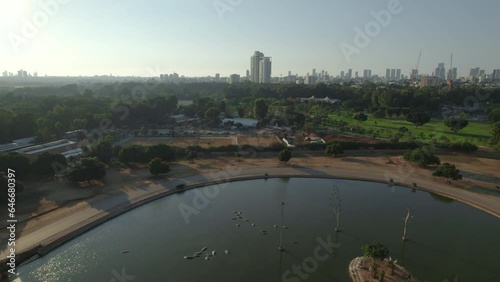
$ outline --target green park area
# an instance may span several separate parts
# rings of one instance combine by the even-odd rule
[[[493,127],[491,123],[487,122],[469,122],[466,127],[456,132],[445,125],[444,119],[438,118],[431,118],[430,122],[420,126],[416,127],[413,123],[406,121],[404,117],[392,118],[377,118],[370,114],[367,115],[368,117],[366,121],[360,121],[346,111],[338,111],[328,115],[328,120],[325,125],[330,126],[334,128],[338,128],[338,122],[342,121],[346,123],[351,127],[356,127],[355,133],[363,133],[359,135],[372,136],[374,135],[379,138],[385,138],[389,139],[401,132],[400,130],[403,126],[409,130],[402,133],[400,140],[403,141],[409,140],[447,142],[469,142],[478,145],[487,145],[489,141]]]

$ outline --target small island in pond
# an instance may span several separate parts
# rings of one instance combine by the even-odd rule
[[[410,272],[403,267],[397,264],[397,260],[393,260],[389,255],[389,249],[381,243],[374,242],[373,243],[365,245],[362,248],[364,256],[353,259],[349,265],[349,274],[353,282],[371,282],[375,281],[388,282],[421,282],[418,278],[414,277]]]

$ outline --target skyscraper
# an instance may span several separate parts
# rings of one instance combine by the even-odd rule
[[[388,80],[392,77],[390,77],[391,71],[390,69],[386,69],[386,77],[385,75],[386,80]]]
[[[240,75],[236,74],[231,74],[233,75],[230,75],[229,79],[229,83],[232,84],[241,82],[240,81]]]
[[[481,68],[478,67],[470,69],[470,76],[474,77],[474,78],[479,75],[480,69]]]
[[[401,79],[401,69],[397,69],[396,72],[396,79],[399,80]]]
[[[264,57],[264,54],[258,51],[255,51],[254,55],[251,58],[251,65],[250,69],[251,73],[251,79],[250,79],[252,82],[259,83],[260,75],[259,76],[260,66],[259,67],[261,59],[262,58]]]
[[[340,78],[343,79],[344,79],[345,75],[345,72],[343,71],[341,71]]]
[[[271,72],[272,66],[271,57],[263,57],[260,59],[259,66],[259,83],[270,83],[271,81]]]
[[[445,64],[443,63],[439,63],[437,68],[435,70],[435,76],[440,80],[445,80],[446,78]]]
[[[414,69],[412,69],[411,76],[410,74],[411,79],[418,79],[418,70]]]
[[[497,69],[493,71],[492,76],[492,80],[500,80],[500,69]]]
[[[391,69],[391,74],[390,75],[391,79],[396,79],[396,70],[395,69]]]
[[[347,79],[352,79],[352,69],[350,69],[348,70]]]

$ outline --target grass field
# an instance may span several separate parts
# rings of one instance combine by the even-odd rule
[[[486,145],[491,137],[492,129],[492,123],[469,122],[469,125],[465,128],[456,133],[444,125],[443,119],[438,119],[434,118],[428,123],[417,128],[412,123],[408,122],[401,118],[397,119],[383,118],[375,118],[371,115],[368,115],[368,120],[362,123],[352,118],[347,117],[347,114],[334,113],[329,115],[330,120],[341,120],[346,122],[350,125],[360,125],[366,130],[372,129],[380,132],[379,137],[388,138],[392,135],[397,133],[400,127],[407,127],[412,135],[417,137],[417,139],[423,141],[433,139],[428,135],[433,134],[437,140],[448,138],[450,141],[455,142],[467,141],[479,145]],[[408,140],[411,138],[406,133],[402,140]]]

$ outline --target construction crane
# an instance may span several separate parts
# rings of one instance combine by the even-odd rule
[[[412,71],[411,77],[413,80],[417,80],[418,76],[419,63],[421,58],[422,52],[422,50],[420,50],[419,56],[417,62],[416,67],[414,71]]]

